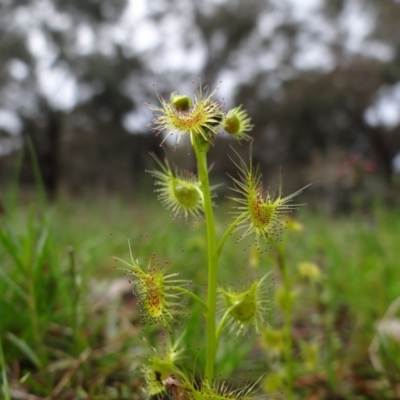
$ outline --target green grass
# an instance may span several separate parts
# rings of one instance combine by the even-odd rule
[[[35,202],[18,203],[8,195],[1,224],[0,257],[0,338],[4,354],[4,363],[1,358],[3,398],[16,398],[22,392],[44,397],[52,394],[54,398],[128,399],[141,398],[141,378],[137,371],[141,364],[151,353],[149,344],[155,347],[163,346],[162,334],[155,329],[143,328],[134,298],[127,292],[114,296],[115,281],[123,277],[122,264],[114,262],[113,256],[129,261],[128,238],[135,256],[144,259],[154,251],[160,262],[171,261],[173,270],[182,270],[185,277],[196,282],[193,288],[198,295],[205,296],[205,241],[203,224],[186,224],[183,220],[173,221],[155,200],[144,199],[133,202],[110,196],[81,199],[62,199],[57,204],[32,206]],[[304,226],[304,231],[287,233],[288,266],[292,274],[296,274],[296,265],[302,261],[313,261],[319,265],[324,277],[322,282],[310,285],[300,280],[296,286],[298,293],[293,319],[295,340],[313,340],[319,343],[320,349],[318,369],[307,372],[297,345],[294,356],[297,374],[296,389],[302,399],[308,394],[321,393],[318,398],[357,399],[380,398],[385,399],[396,398],[396,377],[375,372],[369,359],[368,348],[375,335],[375,324],[400,293],[399,264],[399,248],[400,228],[398,211],[379,208],[367,215],[349,215],[333,218],[304,211],[297,216]],[[222,341],[217,363],[217,373],[230,377],[242,376],[252,369],[255,376],[273,370],[273,361],[265,354],[254,335],[250,335],[251,340]],[[245,273],[252,254],[247,247],[251,242],[247,239],[237,244],[232,240],[224,251],[219,274],[224,285],[233,286],[250,281]],[[204,339],[204,323],[200,312],[187,300],[191,316],[184,321],[186,357],[183,361],[193,368],[195,374],[203,370],[204,356],[199,350],[199,341]],[[259,265],[251,270],[252,275],[259,276],[276,267],[273,254],[270,250],[261,257]],[[220,204],[217,210],[217,222],[221,234],[223,229],[226,205]],[[281,315],[272,304],[270,323],[277,328],[281,323]],[[277,274],[272,274],[271,291],[280,283]]]

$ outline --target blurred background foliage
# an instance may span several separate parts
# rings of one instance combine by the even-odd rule
[[[330,209],[349,207],[352,195],[360,192],[385,197],[398,188],[400,140],[400,38],[398,27],[400,4],[394,0],[288,1],[268,0],[191,2],[159,0],[155,2],[116,0],[54,1],[17,1],[5,0],[0,3],[0,178],[2,183],[7,181],[15,150],[23,144],[20,138],[30,136],[35,144],[46,189],[53,197],[60,190],[70,194],[98,191],[132,192],[139,189],[150,151],[162,154],[158,142],[147,126],[152,116],[142,101],[157,101],[155,90],[165,96],[176,90],[191,94],[200,74],[203,85],[218,86],[227,108],[242,103],[255,123],[253,135],[257,141],[252,153],[269,181],[282,168],[286,186],[289,191],[313,181],[312,191]],[[221,176],[233,167],[228,158],[220,155],[219,146],[226,145],[226,139],[221,135],[214,150],[215,174]],[[173,156],[189,169],[195,167],[185,157],[188,147],[184,143]],[[23,182],[32,183],[31,167],[25,164]]]

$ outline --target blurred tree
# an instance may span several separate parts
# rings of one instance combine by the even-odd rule
[[[133,108],[134,104],[131,97],[121,89],[127,77],[140,68],[140,63],[134,56],[126,57],[119,45],[100,40],[106,33],[107,26],[116,22],[122,13],[126,4],[126,0],[81,1],[52,1],[40,0],[35,2],[25,1],[1,2],[1,25],[0,54],[2,61],[0,73],[2,97],[0,101],[0,107],[11,109],[18,114],[23,124],[23,133],[32,136],[37,151],[45,185],[50,195],[55,195],[59,181],[61,136],[67,120],[74,120],[74,130],[79,124],[98,132],[103,132],[107,129],[110,136],[117,128],[122,129],[122,115]],[[82,37],[86,37],[87,44],[82,43]]]
[[[236,92],[236,101],[249,108],[256,125],[256,135],[260,135],[265,144],[254,150],[261,162],[270,167],[279,163],[305,164],[316,150],[325,153],[332,148],[338,147],[373,157],[377,161],[378,171],[389,186],[392,181],[391,162],[396,153],[400,151],[400,107],[397,107],[398,119],[390,127],[384,118],[368,118],[379,111],[382,91],[400,82],[400,40],[396,22],[400,17],[400,4],[391,0],[380,2],[358,0],[349,2],[340,1],[320,3],[309,15],[299,15],[299,10],[289,3],[268,2],[269,7],[257,10],[253,32],[244,30],[246,37],[236,41],[237,47],[230,57],[224,53],[225,65],[221,68],[241,70],[244,77]],[[241,18],[242,13],[239,6],[234,18]],[[210,26],[207,26],[207,37],[211,37]],[[252,13],[247,10],[244,18]],[[245,3],[247,8],[253,5]]]
[[[125,134],[137,130],[127,124],[127,114],[139,122],[142,130],[151,116],[146,114],[145,107],[135,108],[139,101],[156,97],[151,92],[153,82],[159,92],[166,96],[173,90],[191,90],[185,83],[199,72],[206,83],[214,85],[222,79],[228,105],[241,102],[250,112],[256,125],[254,133],[262,144],[254,150],[254,155],[265,168],[275,168],[283,163],[298,167],[308,164],[315,153],[326,155],[334,148],[361,153],[376,160],[379,172],[387,183],[391,183],[391,161],[400,148],[400,118],[387,118],[387,109],[391,107],[391,115],[396,115],[395,104],[400,98],[400,35],[397,27],[400,16],[400,6],[397,0],[376,1],[372,0],[324,0],[308,2],[265,0],[174,1],[138,2],[124,0],[48,1],[50,0],[2,2],[0,19],[1,24],[0,55],[4,61],[0,68],[0,107],[16,109],[23,121],[25,130],[33,134],[40,153],[47,185],[54,192],[58,180],[57,163],[61,161],[64,171],[69,163],[75,165],[74,177],[87,168],[85,174],[95,181],[95,167],[103,169],[105,159],[108,165],[133,145],[131,166],[121,163],[119,173],[130,177],[134,170],[145,165],[142,147],[157,149],[156,141],[149,144],[143,136],[133,144]],[[60,87],[60,95],[48,94],[58,79]],[[62,143],[63,152],[59,153],[61,133],[65,131]],[[225,161],[221,160],[219,170],[226,170]],[[91,164],[83,162],[90,153]],[[133,14],[136,18],[127,24]]]

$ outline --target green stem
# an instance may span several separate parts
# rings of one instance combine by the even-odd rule
[[[182,287],[176,286],[172,286],[171,289],[172,289],[185,294],[192,298],[194,300],[202,307],[205,313],[206,315],[208,311],[208,308],[206,304],[196,295],[188,290]]]
[[[235,229],[240,221],[245,217],[244,215],[240,215],[240,216],[236,218],[234,222],[229,226],[220,240],[217,247],[215,252],[217,257],[219,257],[221,253],[223,247],[225,243],[228,238],[232,233]]]
[[[203,207],[206,221],[208,252],[208,284],[207,303],[208,311],[206,315],[206,333],[207,347],[205,375],[204,377],[211,385],[214,375],[215,360],[216,350],[216,338],[215,334],[216,328],[216,310],[217,288],[217,258],[215,253],[216,247],[216,239],[214,218],[212,204],[208,173],[206,153],[201,151],[200,137],[194,137],[193,144],[197,161],[199,178],[202,185],[203,195]]]
[[[292,304],[285,304],[284,311],[284,323],[285,345],[285,356],[287,375],[286,395],[286,399],[289,400],[293,399],[294,371],[293,359],[292,354],[293,346],[292,335],[291,312]],[[277,255],[278,265],[283,279],[285,291],[286,296],[290,297],[291,291],[291,282],[287,272],[286,258],[284,248],[278,244],[274,242],[275,251],[276,249]]]
[[[216,331],[216,348],[218,349],[219,342],[221,333],[228,319],[229,315],[232,310],[236,305],[233,305],[226,310],[222,318],[219,323],[218,327]]]
[[[32,261],[28,261],[28,265],[26,267],[27,271],[28,293],[27,304],[29,312],[31,318],[31,322],[33,337],[34,342],[37,349],[42,367],[43,365],[44,351],[43,344],[41,338],[42,337],[41,332],[37,307],[37,303],[35,286],[34,267],[32,264]]]
[[[77,347],[79,339],[78,322],[78,309],[80,294],[79,286],[78,286],[76,270],[75,265],[74,248],[72,246],[68,246],[67,250],[69,258],[70,276],[70,288],[72,296],[71,295],[72,300],[71,309],[71,325],[73,333],[74,340]]]
[[[337,384],[335,374],[334,368],[333,353],[333,337],[334,333],[333,324],[333,315],[327,311],[325,316],[326,332],[326,338],[327,336],[326,345],[326,356],[325,367],[330,387],[333,391]]]

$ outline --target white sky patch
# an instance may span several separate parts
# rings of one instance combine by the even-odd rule
[[[179,15],[168,15],[164,17],[157,26],[157,33],[159,41],[164,45],[159,47],[155,53],[152,53],[148,61],[152,69],[155,73],[162,74],[163,72],[177,70],[193,73],[198,72],[204,62],[206,54],[206,50],[199,39],[191,28],[192,18],[189,14],[183,12]],[[193,43],[188,47],[184,42],[187,40]]]
[[[35,27],[29,31],[29,33],[27,36],[27,42],[29,51],[39,60],[41,64],[49,64],[53,62],[57,55],[56,49],[52,48],[48,42],[42,30]]]
[[[190,49],[186,49],[181,47],[177,47],[173,50],[166,49],[160,52],[159,56],[150,61],[150,65],[155,73],[162,73],[166,71],[176,70],[196,73],[199,69],[199,65],[203,64],[204,58],[204,53],[201,49],[194,47]],[[170,51],[174,51],[171,55]]]
[[[13,137],[0,138],[0,157],[5,155],[10,154],[22,148],[23,144],[23,137],[21,136],[11,136]]]
[[[16,113],[9,110],[4,109],[0,109],[0,129],[5,131],[12,135],[8,137],[0,137],[0,156],[4,156],[13,152],[21,148],[23,144],[23,139],[21,135],[22,129],[22,123],[20,119]]]
[[[119,24],[125,28],[129,28],[133,26],[140,20],[147,15],[148,11],[146,0],[129,0],[126,8],[123,14],[120,19]]]
[[[344,4],[346,4],[341,16],[339,19],[339,25],[346,34],[345,43],[346,47],[351,51],[359,53],[363,43],[372,32],[374,28],[376,17],[370,8],[368,8],[359,0],[349,0]]]
[[[112,40],[113,38],[113,32],[114,30],[112,25],[105,25],[99,29],[95,38],[96,42],[96,50],[105,57],[112,58],[116,56],[116,50],[114,44],[116,43]]]
[[[275,10],[272,12],[269,11],[264,13],[258,18],[257,25],[257,29],[260,35],[265,38],[268,38],[272,36],[276,28],[282,24],[285,19],[285,13],[281,10]]]
[[[150,12],[149,7],[149,3],[144,0],[128,0],[128,4],[125,9],[118,22],[111,29],[113,41],[124,46],[128,51],[130,53],[134,54],[138,52],[142,52],[152,48],[160,43],[160,39],[155,25],[148,17]]]
[[[35,72],[39,87],[40,92],[47,98],[49,102],[55,109],[64,110],[70,110],[76,105],[78,98],[78,89],[76,81],[72,74],[68,70],[66,66],[58,65],[53,65],[59,51],[51,45],[43,32],[39,28],[35,28],[30,31],[27,40],[29,49],[37,60],[36,65]]]
[[[72,22],[71,18],[68,14],[56,12],[53,5],[47,3],[48,12],[50,13],[51,11],[51,17],[46,19],[46,22],[51,29],[58,31],[63,31],[74,28],[72,26]]]
[[[96,38],[94,33],[90,26],[86,24],[82,24],[76,28],[76,32],[77,42],[76,42],[78,54],[85,55],[92,53],[95,49]]]
[[[390,45],[382,42],[376,41],[369,41],[363,45],[363,53],[371,57],[376,58],[385,62],[388,62],[392,60],[395,55],[395,49]]]
[[[322,4],[321,0],[289,0],[293,13],[295,20],[301,21],[308,20],[311,14],[319,11]]]
[[[0,109],[0,129],[2,129],[8,132],[13,135],[17,135],[21,133],[22,129],[22,124],[20,119],[16,113],[6,109]]]
[[[315,43],[305,42],[300,45],[299,50],[294,57],[294,64],[296,68],[305,70],[310,69],[321,69],[329,71],[335,67],[335,61],[333,56],[327,47],[327,46],[322,43]]]
[[[11,60],[10,60],[7,66],[7,68],[11,76],[15,79],[19,81],[24,80],[29,74],[29,69],[26,63],[25,63],[18,59],[13,59]]]
[[[52,68],[40,69],[37,71],[38,81],[42,92],[48,99],[51,104],[54,108],[67,111],[73,108],[77,102],[78,94],[78,89],[76,81],[74,78],[65,67],[58,66]]]
[[[30,12],[29,8],[25,7],[18,7],[15,11],[13,21],[14,28],[17,28],[21,33],[25,33],[26,30],[32,28],[33,25],[37,26],[37,22],[36,18],[33,18],[32,12]]]
[[[259,62],[259,66],[265,71],[272,70],[276,69],[279,65],[279,61],[276,55],[271,52],[268,52],[260,54],[258,61]]]
[[[275,0],[275,9],[267,12],[260,16],[257,28],[257,37],[252,39],[245,47],[248,48],[256,47],[261,49],[256,56],[252,55],[247,55],[242,52],[239,56],[245,60],[249,70],[252,70],[251,63],[257,68],[250,75],[257,74],[259,70],[266,71],[274,71],[281,67],[282,61],[291,56],[290,51],[289,43],[285,35],[275,33],[275,28],[280,26],[290,14],[292,19],[300,23],[301,27],[300,33],[296,40],[297,51],[293,56],[293,63],[296,68],[301,70],[318,69],[328,71],[335,67],[335,60],[329,48],[330,42],[336,38],[337,30],[320,12],[321,4],[321,0],[306,0],[302,1],[294,0],[288,0],[284,2]],[[259,36],[272,39],[267,48],[259,42]],[[293,73],[287,74],[281,74],[283,80],[292,77]]]
[[[228,2],[230,0],[210,0],[212,3],[220,5],[220,4],[224,4]]]
[[[151,110],[149,110],[145,105],[138,110],[125,114],[122,121],[124,128],[128,131],[132,133],[142,133],[147,134],[149,131],[149,125],[154,116]]]
[[[394,173],[400,174],[400,152],[395,155],[395,156],[392,160],[392,168]]]
[[[298,49],[293,61],[295,67],[301,70],[314,69],[320,69],[328,71],[335,67],[335,60],[329,48],[329,43],[335,39],[337,32],[330,22],[320,13],[322,4],[322,0],[288,0],[291,4],[291,8],[293,19],[301,23],[302,27],[300,34],[296,37],[296,42]]]
[[[145,51],[155,47],[160,44],[161,40],[160,35],[157,28],[155,24],[147,20],[143,20],[137,24],[135,29],[132,33],[132,39],[131,43],[135,50],[139,52]]]
[[[227,110],[232,107],[233,107],[232,100],[234,97],[237,86],[238,81],[237,80],[237,73],[233,70],[223,70],[218,77],[220,82],[218,85],[218,90],[216,94],[216,100],[220,100],[223,99],[223,110]]]
[[[384,126],[388,128],[393,128],[399,124],[400,124],[400,82],[395,85],[390,87],[386,87],[380,90],[375,103],[365,111],[365,118],[368,123],[373,126]]]

